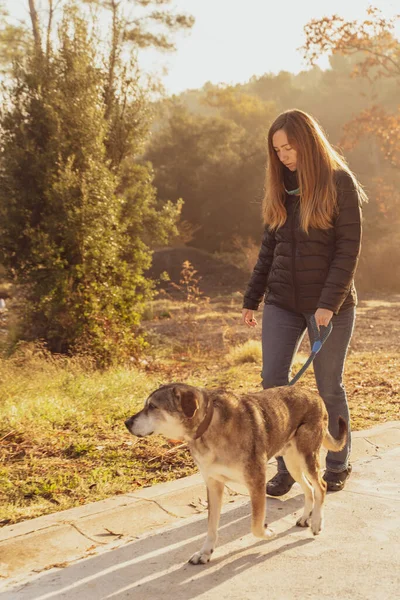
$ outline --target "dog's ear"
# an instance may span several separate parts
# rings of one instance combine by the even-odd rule
[[[190,390],[183,391],[178,388],[174,388],[174,392],[176,397],[180,399],[182,410],[185,416],[192,419],[198,409],[198,404],[195,393]]]

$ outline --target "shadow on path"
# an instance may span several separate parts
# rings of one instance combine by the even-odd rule
[[[92,558],[82,560],[64,569],[45,573],[14,591],[0,593],[0,600],[59,600],[63,599],[84,600],[123,599],[150,600],[173,598],[177,600],[190,600],[221,584],[225,581],[261,562],[267,561],[275,555],[314,541],[309,529],[301,530],[294,526],[280,533],[270,542],[262,540],[258,541],[250,533],[250,502],[244,502],[231,508],[227,504],[221,518],[218,544],[210,564],[193,566],[187,563],[190,556],[200,548],[206,534],[207,522],[206,516],[192,518],[184,523],[176,525]],[[304,496],[300,495],[288,499],[268,498],[268,524],[273,523],[303,508]],[[266,551],[267,545],[284,538],[295,531],[302,534],[303,539],[291,541],[278,547],[274,544],[270,552]],[[227,553],[223,551],[223,546],[245,536],[249,537],[249,545],[243,545]],[[245,556],[233,557],[245,551]]]

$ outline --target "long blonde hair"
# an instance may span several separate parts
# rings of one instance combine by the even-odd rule
[[[289,144],[297,151],[297,173],[300,191],[300,226],[307,233],[309,228],[328,229],[332,226],[333,219],[337,209],[337,192],[334,176],[335,171],[340,170],[346,171],[352,179],[359,195],[360,202],[368,200],[366,195],[342,156],[332,147],[322,129],[315,119],[308,114],[300,110],[295,109],[286,111],[278,116],[271,126],[268,133],[268,158],[263,213],[264,222],[272,229],[277,229],[285,223],[287,216],[285,205],[284,168],[274,149],[272,140],[273,136],[278,130],[282,130],[286,133]]]

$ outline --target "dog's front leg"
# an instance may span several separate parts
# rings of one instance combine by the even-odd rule
[[[254,536],[263,539],[270,539],[276,535],[267,527],[265,522],[266,518],[266,476],[261,476],[248,482],[247,486],[250,494],[252,510],[251,530]]]
[[[195,553],[190,559],[189,562],[193,564],[204,564],[209,562],[212,552],[213,554],[217,539],[217,533],[221,511],[224,487],[223,483],[214,479],[210,478],[207,481],[208,514],[208,531],[206,539],[200,551]]]

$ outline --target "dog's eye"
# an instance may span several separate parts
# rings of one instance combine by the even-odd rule
[[[147,410],[155,410],[157,407],[155,405],[151,404],[149,404],[147,408],[149,409]]]

